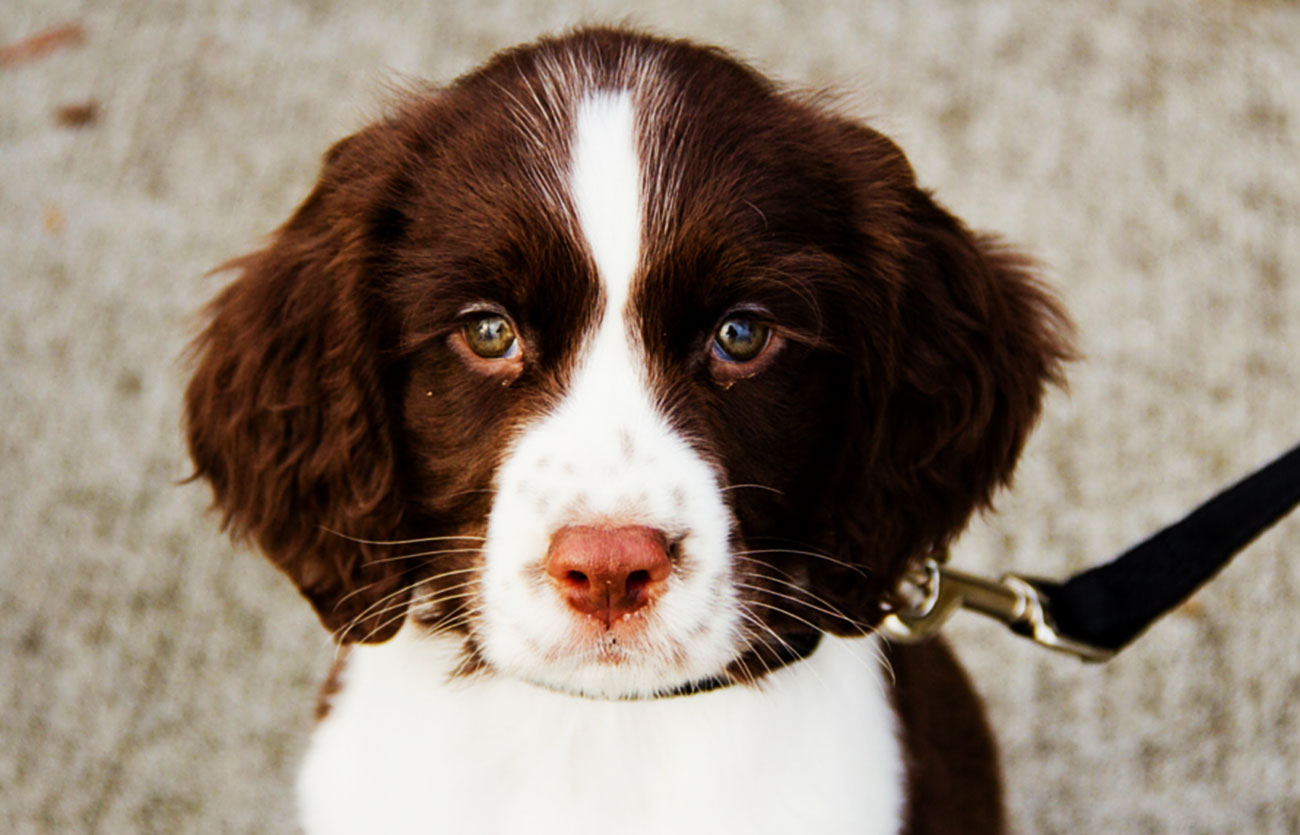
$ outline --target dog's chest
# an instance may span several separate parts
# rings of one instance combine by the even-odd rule
[[[873,641],[826,639],[812,658],[768,676],[761,688],[734,687],[693,696],[651,701],[609,702],[569,697],[515,681],[487,678],[447,683],[447,672],[455,662],[454,646],[412,634],[409,625],[390,643],[355,649],[333,707],[316,732],[298,786],[306,833],[588,833],[740,832],[897,833],[902,816],[904,772],[895,721]]]

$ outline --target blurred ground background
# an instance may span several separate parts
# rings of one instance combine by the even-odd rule
[[[293,832],[290,786],[331,650],[306,604],[259,557],[230,548],[206,513],[206,489],[175,484],[187,472],[177,422],[193,313],[222,283],[204,271],[255,246],[305,195],[326,145],[376,115],[388,82],[408,75],[450,80],[501,47],[584,20],[628,20],[729,47],[780,79],[843,91],[847,106],[898,140],[942,200],[974,226],[1000,231],[1039,257],[1078,321],[1084,353],[1067,394],[1054,393],[1012,493],[960,543],[954,561],[963,568],[1062,575],[1108,557],[1300,437],[1300,5],[1280,2],[804,2],[679,0],[644,7],[628,2],[312,2],[7,0],[0,10],[0,158],[0,832]],[[1099,669],[1047,654],[967,615],[949,629],[993,713],[1004,748],[1012,816],[1019,832],[1300,832],[1300,518],[1272,531],[1204,592],[1112,663]],[[43,45],[24,38],[74,24]]]

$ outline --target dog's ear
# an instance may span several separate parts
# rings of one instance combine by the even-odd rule
[[[378,560],[372,540],[392,540],[400,527],[402,510],[396,498],[400,476],[394,444],[397,401],[390,399],[386,377],[396,372],[381,366],[384,309],[377,302],[371,260],[383,239],[393,237],[393,216],[376,203],[385,192],[382,167],[370,151],[382,146],[383,123],[336,144],[326,155],[317,186],[266,248],[225,265],[239,274],[207,308],[208,323],[192,347],[197,369],[186,393],[185,423],[196,476],[209,482],[232,535],[252,538],[313,604],[323,624],[341,641],[384,640],[399,628],[406,598],[399,565]]]
[[[991,238],[975,235],[918,188],[903,188],[902,213],[875,238],[888,257],[878,256],[870,281],[875,285],[853,360],[848,441],[841,483],[843,539],[852,550],[852,559],[890,590],[910,563],[932,550],[943,548],[963,529],[974,511],[989,506],[995,489],[1009,482],[1026,438],[1038,418],[1046,383],[1064,384],[1062,364],[1071,357],[1071,325],[1058,303],[1031,273],[1031,262]]]

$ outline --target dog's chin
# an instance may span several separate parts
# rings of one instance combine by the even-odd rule
[[[565,640],[548,647],[534,646],[532,652],[503,652],[500,641],[487,643],[482,652],[486,665],[496,672],[556,692],[584,698],[606,700],[634,700],[660,698],[712,686],[727,676],[727,668],[734,654],[730,652],[715,659],[705,659],[674,642],[651,639],[640,630],[597,630],[584,626],[572,630]]]
[[[713,674],[697,675],[667,671],[627,658],[606,657],[590,662],[576,664],[565,668],[535,671],[535,675],[526,675],[525,680],[534,685],[562,694],[589,699],[617,701],[646,700],[678,695],[711,686],[725,675],[722,669]]]

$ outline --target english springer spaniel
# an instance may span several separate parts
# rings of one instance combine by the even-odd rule
[[[969,230],[922,190],[896,144],[809,96],[789,93],[717,49],[596,27],[505,51],[445,88],[408,96],[389,116],[332,147],[315,188],[266,248],[229,264],[240,274],[211,304],[186,402],[190,453],[232,532],[250,537],[298,587],[344,650],[322,694],[318,722],[297,787],[307,833],[985,833],[1003,828],[997,758],[980,703],[945,645],[890,646],[874,633],[910,566],[948,543],[1005,482],[1068,351],[1066,318],[1014,251]]]

